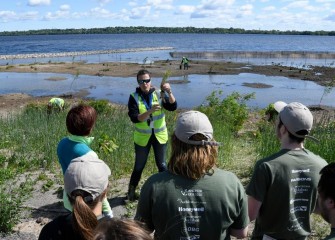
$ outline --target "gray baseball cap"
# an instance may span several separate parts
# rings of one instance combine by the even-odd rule
[[[205,114],[198,111],[188,111],[182,113],[179,115],[176,123],[175,132],[176,137],[181,141],[188,144],[195,145],[219,145],[219,142],[212,141],[213,137],[213,129],[211,124],[208,118]],[[205,136],[208,140],[197,141],[191,140],[189,138],[196,134],[201,134]]]
[[[290,133],[297,137],[302,138],[303,138],[307,137],[311,130],[313,125],[313,116],[309,109],[304,105],[298,102],[293,102],[288,104],[284,102],[280,101],[278,101],[274,103],[274,105],[275,110],[279,113],[279,116],[284,125]],[[296,133],[302,130],[306,130],[306,134],[302,134]]]
[[[92,195],[93,200],[100,196],[103,191],[107,188],[109,180],[109,176],[111,175],[111,171],[109,167],[101,160],[95,154],[91,154],[89,153],[77,158],[73,159],[69,165],[64,175],[64,185],[66,193],[70,196],[74,190],[83,190],[87,192]]]

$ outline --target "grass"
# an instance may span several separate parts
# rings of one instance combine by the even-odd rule
[[[12,216],[19,216],[19,207],[29,192],[29,182],[25,185],[9,184],[23,174],[36,171],[42,169],[50,171],[61,177],[61,172],[56,153],[56,148],[59,140],[68,135],[66,130],[65,121],[68,105],[66,111],[47,116],[45,106],[33,104],[26,107],[21,113],[11,115],[0,119],[0,203],[0,232],[10,232],[18,219]],[[246,121],[251,116],[245,103],[253,96],[234,93],[221,101],[220,92],[209,95],[205,105],[197,109],[206,113],[213,125],[215,139],[224,144],[220,147],[218,167],[232,171],[239,177],[244,185],[248,183],[256,160],[276,152],[279,148],[279,144],[274,135],[274,127],[272,123],[261,119],[251,127],[250,121]],[[95,139],[90,147],[111,167],[113,179],[129,178],[133,167],[134,160],[133,125],[129,119],[126,106],[110,105],[106,99],[96,101],[85,101],[97,110],[98,114],[97,122],[92,134]],[[306,147],[323,157],[330,162],[335,160],[335,141],[333,137],[334,117],[328,114],[320,117],[316,124],[312,134],[323,141],[317,144],[307,140]],[[152,150],[140,184],[141,186],[146,178],[157,171]],[[171,135],[179,111],[166,113],[167,126]],[[46,191],[53,187],[53,182],[41,173],[37,180],[45,182],[41,190]],[[313,224],[316,237],[324,234],[323,224]],[[134,211],[133,204],[127,204],[128,214]],[[264,114],[263,110],[255,114]],[[168,154],[170,151],[170,146],[168,146]]]

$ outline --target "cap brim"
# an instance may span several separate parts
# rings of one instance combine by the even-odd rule
[[[275,109],[278,113],[282,111],[281,110],[288,104],[282,101],[278,101],[274,103],[274,107]]]

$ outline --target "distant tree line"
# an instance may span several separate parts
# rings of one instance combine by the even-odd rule
[[[0,32],[0,36],[7,36],[30,35],[49,35],[72,34],[116,34],[139,33],[197,33],[220,34],[265,34],[288,35],[308,35],[331,36],[335,36],[335,31],[300,31],[290,30],[286,31],[272,30],[247,30],[239,28],[206,28],[184,27],[155,27],[133,26],[128,27],[116,27],[94,28],[87,29],[83,28],[79,29],[43,29],[39,30],[17,31],[6,31]]]

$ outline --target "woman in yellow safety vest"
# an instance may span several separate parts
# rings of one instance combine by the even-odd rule
[[[128,103],[128,114],[131,120],[135,125],[134,135],[135,155],[135,162],[129,185],[128,194],[128,199],[131,201],[135,200],[135,190],[140,180],[142,172],[146,164],[151,146],[153,147],[157,167],[160,172],[167,170],[165,157],[168,138],[168,134],[165,121],[165,115],[163,111],[163,108],[169,111],[173,111],[177,109],[177,103],[172,91],[169,83],[165,83],[161,86],[162,92],[164,90],[163,99],[160,99],[161,94],[158,94],[151,85],[151,81],[150,72],[146,70],[140,70],[137,75],[138,86],[135,92],[130,95]]]

